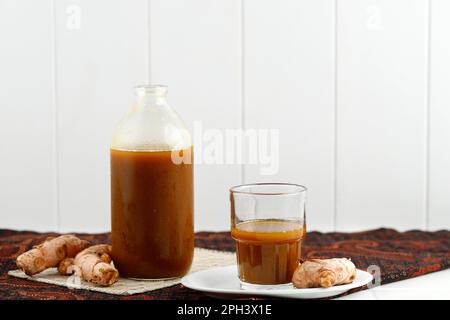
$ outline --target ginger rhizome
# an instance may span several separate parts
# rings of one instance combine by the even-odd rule
[[[60,262],[58,269],[59,272],[64,275],[68,275],[74,273],[86,281],[103,286],[109,286],[113,284],[118,280],[119,274],[118,270],[114,267],[110,255],[112,246],[103,244],[101,245],[94,245],[78,253],[74,259],[68,258]]]
[[[299,288],[311,288],[322,287],[326,288],[337,285],[352,283],[356,276],[356,267],[351,261],[345,258],[336,258],[332,259],[310,259],[300,264],[294,273],[292,280],[294,287]]]
[[[89,242],[85,240],[82,240],[73,235],[63,235],[55,238],[48,238],[45,242],[22,254],[17,258],[16,263],[18,267],[28,275],[34,275],[48,268],[57,266],[65,258],[75,257],[80,252],[89,246]]]

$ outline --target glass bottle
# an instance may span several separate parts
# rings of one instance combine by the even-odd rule
[[[187,273],[192,263],[194,244],[193,211],[193,169],[191,137],[185,125],[178,115],[167,103],[167,87],[159,85],[136,86],[136,101],[129,112],[114,131],[111,147],[111,192],[112,254],[114,262],[121,276],[145,279],[157,279],[179,277]]]

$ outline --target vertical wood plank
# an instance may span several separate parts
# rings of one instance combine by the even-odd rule
[[[152,0],[150,5],[151,59],[151,79],[153,83],[163,83],[169,85],[169,102],[178,112],[193,132],[196,123],[202,127],[197,140],[194,132],[194,149],[196,162],[195,171],[195,230],[225,230],[229,228],[229,187],[240,183],[240,165],[235,165],[199,163],[209,142],[200,137],[208,130],[213,129],[220,135],[224,134],[226,129],[236,129],[240,127],[239,117],[240,113],[240,35],[239,0],[224,0]]]
[[[133,86],[146,82],[147,38],[147,0],[132,1],[120,0],[113,1],[59,0],[56,2],[57,28],[57,63],[58,131],[60,195],[59,200],[61,231],[79,231],[90,232],[110,230],[109,146],[113,128],[129,109],[133,101]]]
[[[56,188],[54,166],[55,161],[54,136],[54,113],[52,63],[53,50],[52,45],[52,28],[51,1],[26,1],[2,0],[0,4],[0,37],[1,41],[0,58],[0,134],[2,138],[0,144],[0,228],[31,229],[41,231],[55,230],[57,221],[55,206]]]
[[[426,95],[427,81],[427,4],[425,0],[347,0],[338,2],[337,9],[337,117],[337,154],[337,181],[338,191],[337,230],[358,230],[383,226],[401,229],[425,228],[426,201],[425,197],[427,100]]]
[[[279,152],[279,171],[272,175],[263,175],[261,170],[262,166],[247,164],[245,168],[245,182],[283,181],[303,184],[308,187],[308,205],[307,220],[309,229],[328,231],[334,229],[334,41],[334,5],[332,1],[308,1],[288,0],[284,1],[266,0],[244,0],[244,30],[245,48],[244,71],[245,81],[244,86],[245,129],[278,129],[280,137]]]
[[[430,149],[429,207],[429,228],[434,230],[437,229],[450,229],[450,198],[449,194],[450,186],[450,92],[449,86],[450,80],[450,65],[449,61],[450,53],[450,43],[448,40],[448,30],[450,30],[450,21],[448,18],[450,14],[450,2],[443,0],[432,0],[431,4],[430,63],[430,136],[429,140],[430,144],[429,151]]]

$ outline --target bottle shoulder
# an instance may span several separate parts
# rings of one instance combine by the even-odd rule
[[[154,107],[146,109],[139,109],[133,108],[119,123],[114,130],[111,145],[111,149],[141,151],[151,151],[180,150],[188,148],[192,146],[192,141],[191,136],[185,124],[174,110],[166,106]]]

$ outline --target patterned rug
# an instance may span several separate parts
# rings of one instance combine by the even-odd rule
[[[326,233],[308,232],[303,251],[303,258],[320,258],[343,257],[351,258],[357,267],[364,270],[371,266],[371,270],[379,270],[381,274],[381,284],[402,280],[445,269],[450,266],[450,231],[438,231],[434,232],[412,231],[401,233],[391,229],[378,229],[357,233]],[[143,299],[151,300],[156,299],[184,299],[195,300],[208,298],[202,294],[178,285],[150,292],[128,296],[115,296],[102,293],[80,290],[72,290],[62,287],[24,280],[8,276],[7,271],[16,269],[15,258],[35,245],[44,241],[47,237],[59,235],[54,233],[41,233],[6,230],[0,229],[0,300],[11,299]],[[196,247],[227,251],[234,251],[234,244],[228,232],[201,232],[196,234]],[[109,243],[109,234],[77,234],[82,238],[89,240],[93,243]]]

